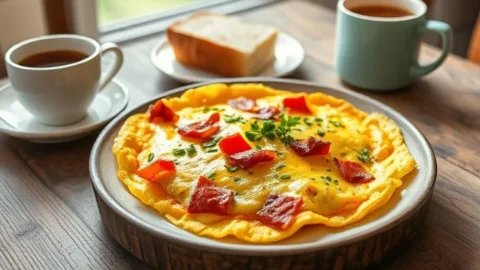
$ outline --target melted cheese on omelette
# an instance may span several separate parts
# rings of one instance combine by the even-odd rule
[[[386,203],[397,188],[402,185],[401,178],[414,169],[416,163],[409,153],[399,129],[392,120],[378,113],[367,114],[355,108],[348,102],[321,93],[307,94],[307,100],[312,111],[312,115],[301,115],[301,121],[292,131],[291,136],[297,139],[305,139],[310,136],[318,136],[319,129],[325,133],[321,139],[331,142],[330,153],[325,156],[299,156],[290,148],[277,139],[273,140],[264,138],[257,142],[248,141],[252,147],[258,146],[264,149],[276,150],[278,154],[274,162],[262,163],[248,170],[229,171],[224,155],[215,145],[203,148],[200,143],[186,140],[177,133],[177,127],[203,120],[213,112],[221,113],[220,130],[213,138],[220,138],[237,132],[243,135],[250,129],[253,120],[250,113],[237,110],[227,105],[227,101],[241,96],[255,100],[259,106],[273,105],[280,108],[283,98],[299,94],[273,89],[257,84],[214,84],[187,91],[179,98],[164,99],[164,103],[176,112],[180,119],[175,123],[150,123],[148,113],[134,115],[128,118],[115,141],[113,150],[117,158],[119,178],[138,199],[160,212],[170,221],[179,227],[199,235],[220,238],[230,235],[249,242],[262,243],[277,241],[289,237],[303,226],[310,224],[322,224],[333,227],[340,227],[357,221]],[[234,199],[226,216],[214,214],[192,214],[186,210],[200,174],[214,180],[215,185],[234,191]],[[255,219],[255,213],[262,208],[267,198],[272,192],[302,198],[303,203],[300,213],[295,216],[291,226],[283,230],[267,226]],[[157,183],[148,181],[138,176],[135,172],[151,163],[152,156],[156,159],[175,160],[177,174],[170,180]],[[333,157],[358,162],[375,177],[374,181],[363,184],[352,184],[343,179],[333,162]],[[361,152],[367,149],[373,161],[361,160]],[[182,149],[195,148],[196,153],[192,155],[183,154]],[[236,120],[225,122],[225,117]]]

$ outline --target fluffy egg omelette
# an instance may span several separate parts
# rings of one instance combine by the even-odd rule
[[[173,224],[197,235],[220,238],[231,235],[251,243],[267,243],[285,239],[306,225],[321,224],[332,227],[340,227],[358,221],[387,202],[402,183],[401,178],[414,169],[416,165],[405,144],[400,129],[392,120],[379,113],[366,114],[345,101],[322,93],[305,94],[273,89],[259,84],[212,84],[187,91],[180,97],[164,98],[153,104],[147,112],[130,116],[124,124],[115,140],[113,151],[118,161],[118,176],[132,194],[145,204],[154,208]]]

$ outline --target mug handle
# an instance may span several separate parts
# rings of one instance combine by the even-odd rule
[[[111,52],[115,54],[115,58],[113,63],[107,68],[106,72],[102,72],[102,73],[99,86],[99,91],[100,91],[105,88],[105,87],[113,78],[118,72],[121,67],[123,63],[123,54],[121,49],[114,43],[108,42],[101,45],[101,52],[102,58],[106,53]]]
[[[437,33],[441,36],[442,42],[442,52],[439,58],[432,63],[424,66],[420,66],[418,62],[411,68],[411,74],[413,77],[417,77],[426,75],[433,71],[441,65],[444,61],[448,55],[451,49],[452,39],[452,34],[451,27],[446,23],[440,21],[430,20],[425,24],[424,30]]]

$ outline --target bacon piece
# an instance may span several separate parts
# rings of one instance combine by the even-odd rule
[[[302,156],[324,155],[328,155],[331,143],[330,142],[321,140],[311,136],[307,139],[299,139],[295,140],[288,145],[294,150],[297,155]]]
[[[310,114],[311,112],[307,104],[305,96],[299,96],[297,97],[289,97],[284,99],[283,101],[283,105],[288,108],[292,110],[297,111],[303,113]]]
[[[262,223],[269,226],[273,227],[277,229],[287,229],[291,225],[295,215],[299,212],[303,203],[302,199],[294,197],[283,195],[275,194],[271,194],[267,199],[264,206],[261,210],[256,213]]]
[[[237,154],[237,153],[246,151],[252,149],[251,147],[239,133],[234,134],[226,137],[221,140],[220,139],[219,145],[218,143],[220,149],[224,154],[229,155]]]
[[[158,100],[151,109],[150,111],[150,115],[149,119],[152,123],[155,119],[159,118],[167,122],[171,121],[174,122],[178,119],[178,116],[174,113],[172,109],[165,105],[162,100]]]
[[[227,156],[227,161],[229,165],[233,166],[237,166],[243,169],[248,169],[253,167],[260,163],[267,162],[274,160],[276,156],[275,152],[271,150],[255,150],[251,149],[246,151]]]
[[[198,139],[202,141],[208,140],[213,134],[217,133],[220,128],[218,125],[220,118],[220,114],[217,112],[211,115],[207,120],[199,122],[192,123],[182,127],[179,127],[178,132],[181,136],[191,138]]]
[[[279,108],[273,106],[269,106],[267,107],[263,107],[259,109],[256,113],[252,115],[253,118],[260,119],[264,120],[273,119],[281,112]]]
[[[232,99],[228,100],[228,105],[232,107],[233,108],[244,111],[251,111],[256,105],[255,100],[249,99],[242,96],[235,99]]]
[[[138,175],[143,178],[150,181],[157,182],[163,179],[170,173],[175,172],[175,165],[173,161],[165,160],[157,160],[145,167],[137,171],[137,175]]]
[[[336,158],[334,158],[334,163],[337,167],[342,177],[350,183],[366,183],[371,181],[375,179],[375,177],[369,173],[365,171],[365,169],[359,164],[358,163],[345,160],[340,160]]]
[[[204,176],[200,176],[196,187],[191,197],[189,205],[187,209],[189,213],[212,213],[222,215],[226,215],[228,208],[231,203],[233,199],[233,192],[225,188],[218,187],[210,180]]]

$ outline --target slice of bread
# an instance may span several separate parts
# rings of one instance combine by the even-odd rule
[[[252,76],[257,74],[268,64],[274,60],[274,50],[278,31],[272,27],[244,22],[236,18],[209,12],[201,12],[191,16],[185,20],[171,25],[167,30],[167,37],[175,52],[176,60],[182,64],[218,74],[227,77],[233,77]]]

